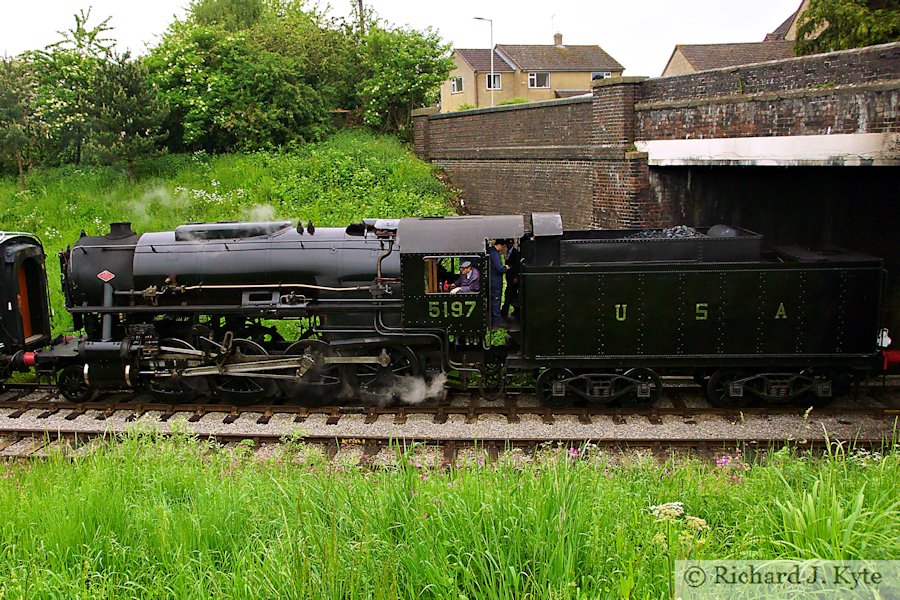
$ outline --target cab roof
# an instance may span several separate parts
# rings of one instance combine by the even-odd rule
[[[399,220],[398,237],[402,253],[462,253],[469,254],[476,253],[483,254],[486,250],[486,241],[498,238],[521,238],[524,234],[524,217],[520,215],[497,215],[495,216],[463,216],[404,218]]]

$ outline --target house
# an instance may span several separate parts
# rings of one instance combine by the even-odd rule
[[[519,98],[534,101],[573,96],[590,92],[592,80],[620,76],[625,68],[597,45],[563,45],[562,34],[556,33],[553,45],[516,45],[498,44],[492,49],[454,49],[452,57],[456,65],[449,78],[441,87],[441,112],[457,111],[462,107],[488,107]],[[493,54],[493,80],[491,76],[491,58]]]
[[[766,35],[762,42],[712,44],[682,44],[676,45],[661,76],[678,75],[719,68],[795,57],[794,48],[799,17],[807,8],[809,0],[803,0],[797,10],[774,31]]]

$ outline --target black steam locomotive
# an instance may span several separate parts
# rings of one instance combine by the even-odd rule
[[[827,401],[858,380],[883,371],[900,356],[881,347],[890,344],[880,326],[883,273],[881,260],[849,252],[818,252],[790,246],[763,252],[760,235],[732,227],[697,229],[692,237],[669,239],[637,230],[565,231],[558,213],[532,214],[528,234],[523,216],[475,216],[362,221],[339,229],[286,222],[188,224],[167,232],[136,234],[127,223],[114,223],[106,236],[83,236],[61,255],[63,291],[78,334],[52,340],[41,242],[27,234],[0,234],[4,266],[0,291],[5,307],[0,334],[1,375],[30,368],[55,377],[66,399],[85,402],[101,390],[138,388],[174,404],[209,394],[229,403],[253,403],[280,397],[309,404],[354,396],[366,402],[415,401],[441,387],[440,375],[453,371],[486,390],[501,390],[509,377],[533,375],[540,399],[550,407],[578,401],[643,405],[658,399],[666,376],[692,376],[705,386],[713,404],[737,407],[749,402]],[[522,258],[518,321],[509,328],[505,345],[490,345],[489,242],[495,238],[516,239]],[[467,260],[482,274],[479,291],[452,293],[447,289]]]

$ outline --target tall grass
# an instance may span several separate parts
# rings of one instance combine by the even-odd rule
[[[166,230],[187,222],[227,220],[312,220],[317,226],[341,226],[366,217],[384,218],[449,214],[448,191],[432,174],[432,167],[416,158],[394,138],[347,131],[291,154],[265,153],[212,156],[202,154],[165,156],[144,164],[138,184],[130,182],[125,173],[106,167],[67,167],[33,171],[28,178],[28,192],[19,192],[15,178],[0,178],[0,230],[24,231],[38,234],[47,249],[52,305],[59,318],[57,330],[68,326],[58,285],[59,267],[53,255],[76,241],[82,229],[91,235],[105,233],[111,221],[131,221],[138,232]]]
[[[662,465],[651,459],[613,460],[590,449],[577,453],[549,448],[531,459],[513,454],[490,466],[477,463],[450,471],[416,466],[416,455],[403,455],[396,466],[376,471],[327,462],[317,450],[292,443],[268,459],[255,458],[247,445],[226,452],[180,436],[168,439],[132,433],[121,442],[71,462],[62,458],[0,466],[0,597],[46,597],[549,598],[668,598],[671,561],[684,558],[895,558],[900,550],[900,523],[895,510],[900,487],[900,455],[894,449],[874,458],[859,452],[838,453],[818,459],[782,452],[741,468],[741,477],[734,479],[734,467],[676,458]],[[826,505],[806,504],[805,495],[828,488]],[[649,508],[666,502],[682,502],[682,514]],[[858,514],[857,521],[821,518],[820,510],[840,518]]]

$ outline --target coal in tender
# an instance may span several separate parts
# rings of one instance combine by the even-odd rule
[[[683,225],[676,226],[658,229],[651,229],[639,231],[627,237],[630,239],[675,239],[703,237],[703,234],[691,227]]]

